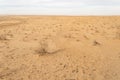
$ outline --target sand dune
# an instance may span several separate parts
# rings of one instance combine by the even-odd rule
[[[52,16],[1,16],[0,19],[0,80],[120,80],[120,18],[119,16],[107,17],[103,16],[99,17],[78,17]]]

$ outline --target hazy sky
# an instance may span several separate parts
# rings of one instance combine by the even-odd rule
[[[24,15],[28,14],[33,15],[31,14],[44,15],[120,15],[120,0],[0,0],[0,14],[26,14]]]

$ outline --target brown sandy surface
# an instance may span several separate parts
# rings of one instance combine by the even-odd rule
[[[54,16],[0,16],[0,80],[120,80],[120,16],[108,17],[70,17],[58,16],[60,17]]]

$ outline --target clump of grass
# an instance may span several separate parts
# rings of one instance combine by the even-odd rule
[[[58,49],[53,42],[49,41],[50,40],[46,41],[44,40],[40,42],[40,47],[37,51],[37,55],[38,54],[41,56],[49,54],[53,54],[57,53],[61,51],[63,51],[63,49]]]
[[[47,45],[48,47],[47,43],[46,43],[42,41],[40,44],[41,47],[40,48],[38,51],[38,54],[43,55],[48,54],[49,53],[47,49]]]
[[[39,55],[44,55],[49,53],[47,50],[48,45],[47,44],[45,40],[44,40],[40,42],[40,48],[41,49],[37,50],[37,52]]]

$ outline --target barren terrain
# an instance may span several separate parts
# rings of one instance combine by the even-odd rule
[[[115,16],[107,17],[103,16],[99,17],[90,17],[88,16],[84,17],[56,16],[0,16],[0,80],[120,80],[120,16]]]

